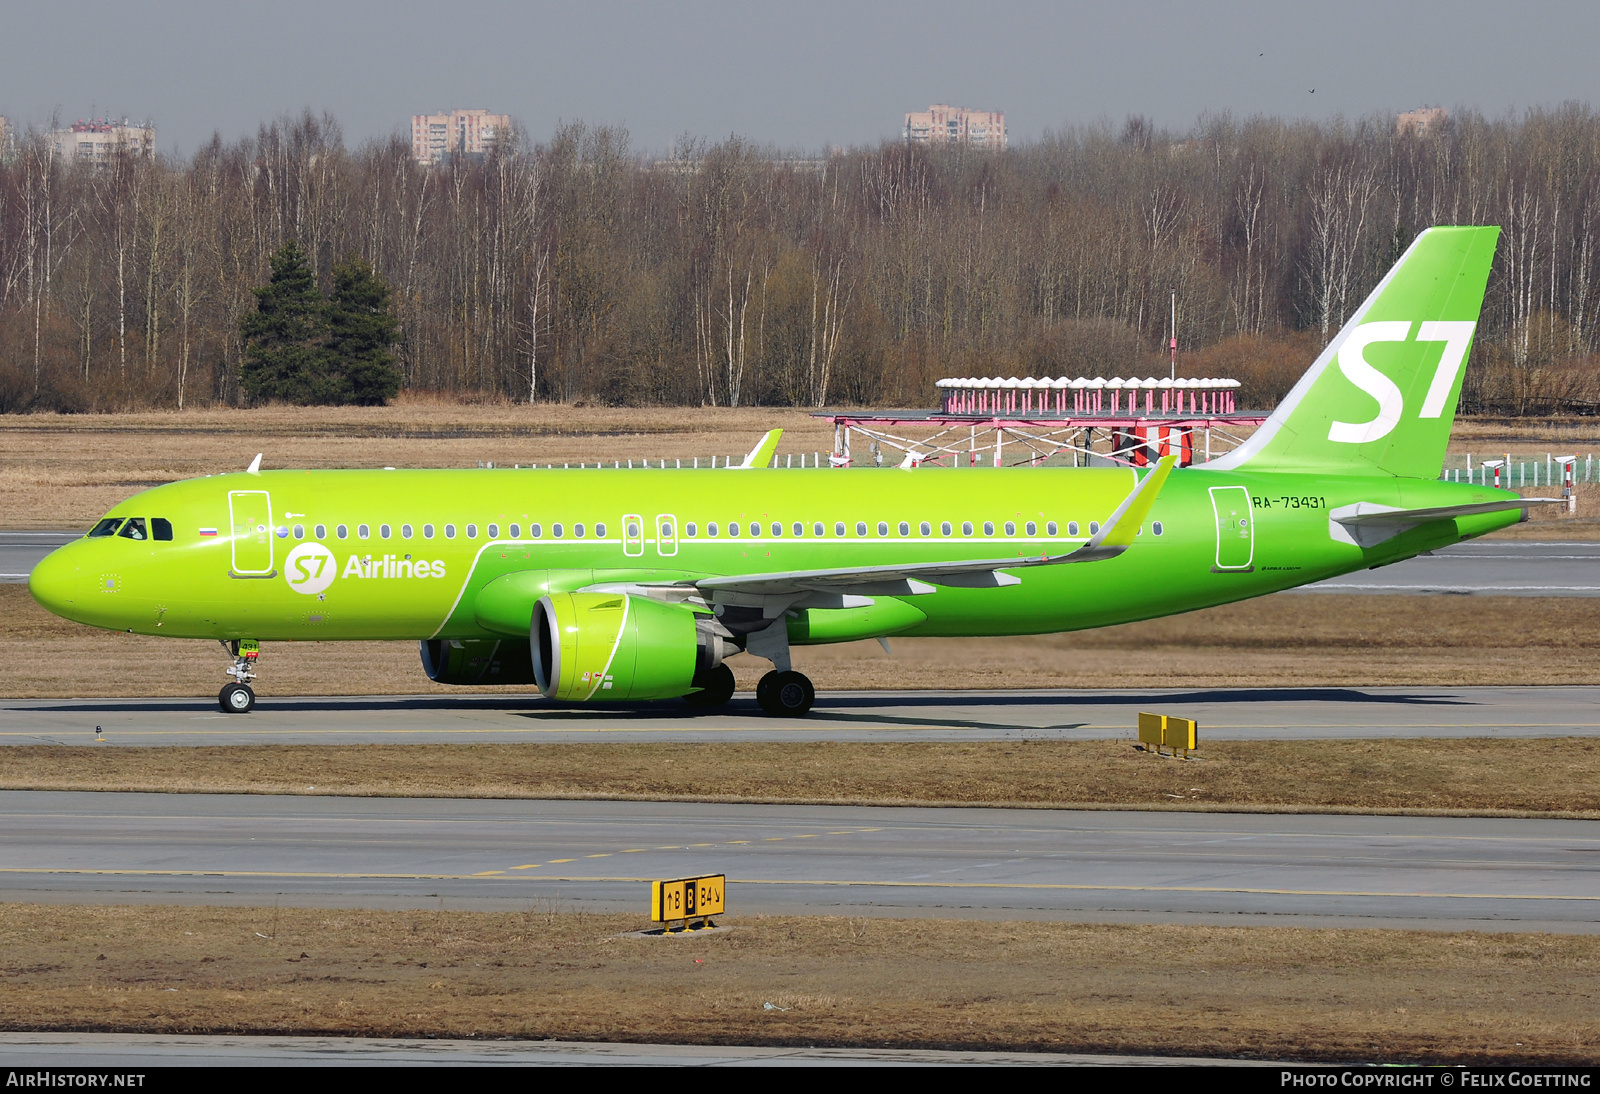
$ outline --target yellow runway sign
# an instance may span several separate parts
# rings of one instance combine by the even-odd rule
[[[726,875],[708,875],[698,877],[652,882],[651,893],[651,919],[663,923],[683,919],[706,917],[724,914],[726,909],[725,889]]]

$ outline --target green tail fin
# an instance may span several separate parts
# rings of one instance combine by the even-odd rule
[[[1422,233],[1358,309],[1262,427],[1239,448],[1204,466],[1217,469],[1296,470],[1436,478],[1441,470],[1464,371],[1500,229],[1496,227],[1434,227]]]

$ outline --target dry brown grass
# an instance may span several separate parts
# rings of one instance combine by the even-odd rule
[[[276,408],[99,415],[0,416],[0,527],[17,528],[83,528],[133,492],[176,479],[242,469],[261,451],[267,468],[476,467],[480,461],[506,465],[550,462],[743,456],[768,428],[784,428],[783,453],[826,451],[832,447],[832,426],[804,412],[780,409],[670,408],[627,409],[565,406],[471,405],[426,402],[375,408]]]
[[[891,657],[874,642],[795,649],[795,666],[811,675],[820,690],[957,688],[1600,684],[1600,598],[1416,597],[1392,595],[1279,594],[1254,601],[1134,624],[1062,635],[972,639],[893,639]],[[222,684],[226,657],[216,643],[155,638],[94,630],[50,615],[29,598],[24,585],[0,585],[0,697],[213,695]],[[403,693],[457,694],[495,690],[451,688],[428,682],[412,643],[268,643],[262,658],[261,692],[268,695]],[[747,691],[769,667],[765,661],[742,655],[728,662]]]
[[[644,924],[638,917],[574,914],[546,904],[524,913],[330,911],[268,908],[51,906],[0,905],[0,1025],[10,1029],[533,1038],[721,1044],[935,1047],[1409,1062],[1591,1063],[1600,1037],[1600,937],[1543,935],[783,917],[727,919],[737,930],[685,940],[617,937]]]
[[[1505,814],[1600,818],[1600,741],[1592,739],[1390,740],[1203,742],[1202,763],[1148,756],[1124,741],[741,743],[476,744],[323,746],[135,747],[16,746],[0,749],[0,789],[304,794],[313,784],[317,795],[673,800],[730,802],[1063,807],[1107,806],[1231,810]]]

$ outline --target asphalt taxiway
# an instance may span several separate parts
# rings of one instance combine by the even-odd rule
[[[551,702],[529,691],[501,695],[318,697],[262,697],[251,715],[223,715],[211,698],[0,700],[0,745],[71,744],[101,747],[174,745],[708,741],[928,741],[1132,739],[1140,709],[1197,719],[1204,740],[1328,739],[1418,737],[1589,737],[1600,735],[1600,686],[1534,687],[1428,687],[826,692],[806,719],[774,719],[762,713],[747,692],[717,711],[699,711],[678,703],[588,705]]]
[[[293,904],[332,907],[521,909],[551,901],[594,910],[640,910],[652,878],[727,873],[729,906],[738,913],[871,914],[1017,919],[1600,932],[1600,824],[1571,820],[764,805],[634,802],[242,796],[0,791],[0,900],[105,903]]]

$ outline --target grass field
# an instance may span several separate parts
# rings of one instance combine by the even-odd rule
[[[785,429],[779,457],[829,451],[833,444],[833,426],[807,412],[780,408],[622,408],[548,405],[474,404],[413,400],[376,408],[279,407],[94,415],[0,415],[0,528],[86,528],[106,510],[137,491],[171,480],[242,469],[260,451],[266,468],[476,467],[481,462],[505,466],[549,463],[676,459],[743,456],[768,428]],[[1600,441],[1600,425],[1584,421],[1554,422],[1458,421],[1451,447],[1455,453],[1559,448],[1586,452]],[[1497,534],[1512,538],[1552,538],[1557,520],[1561,538],[1600,539],[1599,493],[1582,486],[1578,518],[1539,513],[1534,521]]]
[[[1116,806],[1162,809],[1533,815],[1600,819],[1600,740],[1483,739],[1203,742],[1200,763],[1146,755],[1125,741],[1088,741],[815,743],[537,744],[168,747],[16,746],[0,749],[0,789],[249,793],[383,796],[670,800],[848,804],[1006,806],[1061,808]]]
[[[1600,937],[1550,935],[789,917],[725,918],[734,931],[676,939],[621,937],[647,924],[642,916],[588,915],[543,901],[520,913],[330,911],[262,908],[0,905],[0,1028],[37,1030],[539,1038],[719,1044],[841,1045],[1167,1054],[1380,1062],[1592,1063],[1600,1046]]]

